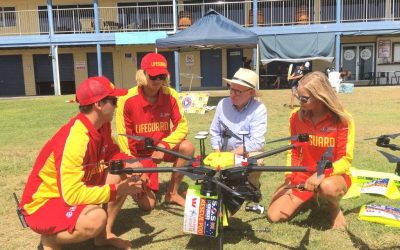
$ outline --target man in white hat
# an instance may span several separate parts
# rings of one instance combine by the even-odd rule
[[[254,98],[257,95],[256,88],[259,79],[258,74],[253,71],[248,69],[240,68],[234,75],[233,79],[223,79],[227,82],[230,92],[230,97],[223,98],[217,105],[216,112],[210,127],[211,143],[213,151],[229,151],[237,155],[241,155],[244,153],[258,152],[262,152],[265,142],[265,135],[267,127],[267,111],[265,105]],[[259,187],[259,180],[260,172],[256,173],[252,173],[248,180],[257,188]],[[246,136],[245,143],[245,152],[242,138],[239,134],[240,131],[247,131],[250,133]],[[223,136],[228,128],[232,134],[225,144]]]

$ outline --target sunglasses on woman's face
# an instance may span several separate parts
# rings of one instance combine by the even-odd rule
[[[167,76],[166,74],[161,74],[159,75],[153,76],[149,75],[149,79],[154,81],[155,80],[159,79],[160,80],[166,80]]]
[[[302,103],[306,103],[310,100],[311,96],[300,96],[296,95],[296,98]]]

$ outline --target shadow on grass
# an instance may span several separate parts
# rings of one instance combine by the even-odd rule
[[[151,233],[156,229],[145,221],[142,217],[152,212],[146,212],[137,207],[137,208],[122,209],[118,215],[116,220],[114,224],[113,232],[117,235],[121,235],[135,228],[139,228],[140,229],[140,233],[145,234],[149,234]],[[129,203],[129,200],[125,201]]]
[[[359,237],[352,233],[350,230],[346,229],[346,233],[347,232],[352,243],[354,247],[360,250],[389,250],[400,249],[400,245],[388,247],[379,248],[373,249],[375,248],[370,248],[370,246],[364,241]]]
[[[312,205],[309,204],[301,209],[294,219],[289,223],[295,225],[302,227],[307,227],[318,230],[323,231],[325,231],[331,228],[331,222],[329,219],[331,215],[329,209],[325,204],[321,204],[321,206],[319,207]],[[302,220],[301,220],[295,218],[299,216],[302,214],[306,214],[304,213],[309,213],[306,219]]]
[[[294,247],[277,242],[260,238],[255,235],[255,231],[263,231],[267,234],[270,230],[267,228],[260,230],[261,229],[256,230],[252,229],[251,225],[242,221],[241,219],[237,218],[229,218],[229,227],[224,229],[223,238],[223,243],[233,245],[238,243],[243,240],[249,241],[254,244],[265,243],[280,247],[287,249],[308,249],[305,247],[309,245],[310,229],[308,229],[303,237],[300,242],[299,245]],[[214,238],[210,237],[193,235],[186,246],[186,249],[219,249],[219,238]]]
[[[352,243],[354,247],[360,250],[370,250],[371,248],[360,238],[355,235],[350,231],[347,228],[346,232],[347,232]]]
[[[358,214],[359,213],[361,208],[363,205],[367,205],[370,204],[375,203],[375,200],[373,200],[368,202],[367,202],[347,210],[343,211],[343,214],[346,215],[354,213]]]
[[[166,230],[165,228],[163,229],[158,231],[152,234],[145,235],[136,239],[131,241],[133,248],[139,248],[149,244],[160,242],[172,241],[172,240],[180,238],[186,237],[188,236],[184,234],[171,237],[167,239],[153,240],[155,236],[156,236],[164,232]]]

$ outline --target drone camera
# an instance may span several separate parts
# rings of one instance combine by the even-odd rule
[[[216,190],[217,190],[216,186],[213,182],[209,181],[205,181],[201,184],[201,188],[200,191],[201,195],[209,197],[210,196],[216,196],[217,194]]]

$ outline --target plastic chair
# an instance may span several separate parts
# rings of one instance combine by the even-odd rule
[[[390,83],[393,84],[393,80],[395,80],[397,84],[400,84],[400,71],[394,71],[393,73],[393,77],[392,75]]]
[[[333,71],[332,73],[332,70],[329,74],[328,78],[331,85],[335,90],[338,94],[339,93],[340,85],[340,84],[342,80],[340,77],[340,72]]]
[[[94,31],[93,24],[93,20],[91,19],[80,19],[81,28],[81,32],[83,32],[88,33],[86,32],[92,33]]]
[[[374,82],[375,85],[380,85],[381,82],[381,78],[382,79],[386,80],[387,79],[386,74],[385,72],[376,72]],[[388,84],[387,82],[386,84]]]

